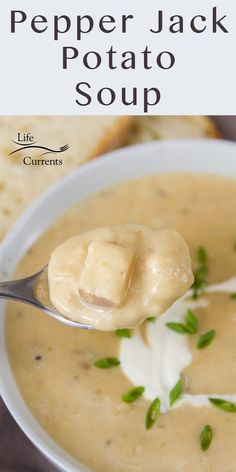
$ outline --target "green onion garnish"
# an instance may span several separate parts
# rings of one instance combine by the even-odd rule
[[[169,398],[170,406],[172,406],[181,395],[183,391],[183,387],[181,377],[179,380],[172,389],[169,394]]]
[[[197,251],[198,268],[196,270],[194,274],[194,282],[192,286],[193,292],[193,298],[196,299],[204,293],[206,286],[206,277],[208,273],[208,267],[207,262],[208,258],[206,250],[203,246],[200,246]]]
[[[200,443],[202,451],[204,451],[204,452],[210,447],[213,437],[213,433],[212,429],[210,425],[206,425],[202,431],[200,435]]]
[[[132,388],[122,396],[122,400],[127,403],[131,403],[138,399],[140,397],[141,397],[145,390],[146,389],[142,386],[138,386],[140,387],[136,387]]]
[[[209,401],[215,406],[227,412],[231,412],[236,413],[236,404],[233,403],[223,399],[219,398],[209,398]]]
[[[156,317],[152,316],[154,317],[150,317],[146,318],[146,321],[149,322],[154,322],[156,319]]]
[[[235,300],[236,300],[236,292],[235,292],[230,295],[230,299]]]
[[[190,329],[192,331],[192,335],[193,334],[197,333],[198,329],[198,320],[194,312],[190,309],[188,309],[186,315],[186,324],[189,330]]]
[[[146,414],[146,418],[145,422],[146,428],[147,430],[151,429],[156,422],[157,422],[161,415],[160,408],[160,400],[157,396],[157,398],[155,398],[149,407]]]
[[[192,310],[188,309],[185,318],[185,325],[184,323],[174,322],[170,322],[166,323],[166,326],[176,332],[182,334],[194,334],[197,332],[198,328],[198,320],[195,314]]]
[[[215,331],[213,330],[211,330],[201,335],[198,340],[197,345],[198,349],[202,349],[208,346],[212,341],[215,336]]]
[[[119,337],[131,338],[132,336],[132,331],[130,329],[126,329],[125,328],[121,329],[117,329],[115,332],[115,334]]]
[[[118,366],[120,365],[120,361],[117,358],[113,357],[109,357],[101,359],[100,359],[95,362],[94,361],[94,366],[98,367],[99,368],[109,368],[113,367]]]
[[[180,334],[192,334],[191,329],[189,330],[188,326],[182,323],[174,322],[169,322],[165,325],[170,329]]]
[[[206,249],[202,246],[200,246],[197,251],[197,258],[200,265],[206,265],[207,263],[207,254]]]

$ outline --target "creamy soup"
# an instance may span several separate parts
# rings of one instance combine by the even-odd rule
[[[28,406],[47,432],[67,451],[92,470],[99,472],[235,472],[236,456],[236,372],[236,181],[212,176],[178,175],[154,176],[122,184],[93,196],[66,213],[28,252],[18,268],[17,276],[22,277],[31,274],[46,264],[52,251],[65,240],[78,234],[98,227],[131,224],[149,225],[156,230],[173,228],[182,234],[190,249],[195,277],[193,290],[176,302],[160,318],[146,320],[138,330],[126,330],[110,333],[95,331],[86,332],[63,325],[31,307],[11,302],[7,307],[6,334],[8,353],[17,383]]]
[[[81,322],[102,330],[107,331],[125,327],[136,327],[147,317],[160,315],[176,300],[186,293],[193,282],[193,277],[189,250],[185,242],[179,233],[173,229],[161,230],[156,230],[144,225],[131,224],[109,227],[97,228],[69,239],[55,249],[50,257],[48,268],[48,277],[50,298],[53,305],[69,319]]]

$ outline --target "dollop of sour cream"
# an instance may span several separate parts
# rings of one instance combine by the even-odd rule
[[[179,335],[167,327],[166,323],[173,321],[184,323],[187,309],[193,309],[207,306],[210,302],[203,297],[195,301],[189,298],[191,293],[187,293],[185,296],[175,302],[162,316],[157,318],[154,322],[146,323],[145,337],[140,330],[136,330],[131,339],[123,338],[121,339],[119,356],[122,368],[124,373],[135,386],[145,386],[144,396],[149,400],[153,400],[156,396],[160,398],[162,412],[166,412],[170,408],[169,399],[169,394],[172,389],[179,379],[183,370],[191,363],[192,357],[188,343],[188,336]],[[219,396],[215,394],[211,395],[196,395],[184,394],[181,399],[173,406],[178,407],[188,402],[194,406],[202,406],[209,405],[208,396],[215,397]],[[236,277],[218,284],[207,286],[206,293],[219,292],[227,292],[231,293],[236,291]],[[221,398],[231,401],[236,401],[236,395],[220,395]]]

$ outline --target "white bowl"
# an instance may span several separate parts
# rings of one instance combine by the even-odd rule
[[[53,222],[57,217],[80,200],[95,192],[123,181],[156,173],[176,172],[203,173],[215,174],[232,177],[236,177],[236,144],[224,141],[212,140],[180,140],[176,141],[160,141],[131,147],[108,154],[81,167],[60,181],[37,199],[19,219],[0,246],[0,280],[10,279],[19,261],[27,250],[34,242]],[[0,392],[4,401],[18,424],[29,438],[48,459],[62,471],[71,472],[84,472],[88,470],[58,446],[45,432],[33,416],[24,401],[14,379],[7,355],[4,336],[4,317],[5,303],[0,301],[0,367],[1,371],[0,380]]]

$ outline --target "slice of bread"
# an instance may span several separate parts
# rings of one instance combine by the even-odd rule
[[[128,133],[125,138],[123,144],[127,145],[145,142],[153,140],[162,139],[189,138],[207,137],[214,138],[220,137],[220,134],[212,119],[206,116],[138,116],[133,122]]]
[[[78,117],[38,116],[19,117],[3,116],[0,121],[0,240],[22,211],[32,200],[38,194],[52,183],[75,168],[80,164],[102,153],[119,146],[132,118],[128,117],[106,116],[92,117],[88,116]],[[10,152],[20,147],[12,142],[17,140],[18,133],[24,134],[30,132],[37,144],[57,150],[61,147],[68,144],[70,148],[65,152],[39,156],[46,151],[35,149],[21,151],[9,156]],[[63,165],[24,165],[23,160],[25,156],[42,161],[42,159],[63,159]]]
[[[171,139],[185,137],[218,137],[219,133],[210,118],[203,116],[147,116],[143,117],[91,116],[74,117],[44,116],[14,117],[0,117],[0,236],[0,240],[31,200],[51,184],[84,162],[97,156],[109,150],[117,148],[122,145],[126,145],[164,138]],[[42,155],[40,150],[21,151],[9,156],[11,152],[19,146],[11,141],[16,139],[18,133],[28,133],[29,131],[39,145],[56,149],[68,144],[70,148],[63,153]],[[34,159],[40,160],[45,159],[63,159],[63,165],[24,165],[22,161],[27,154]]]

